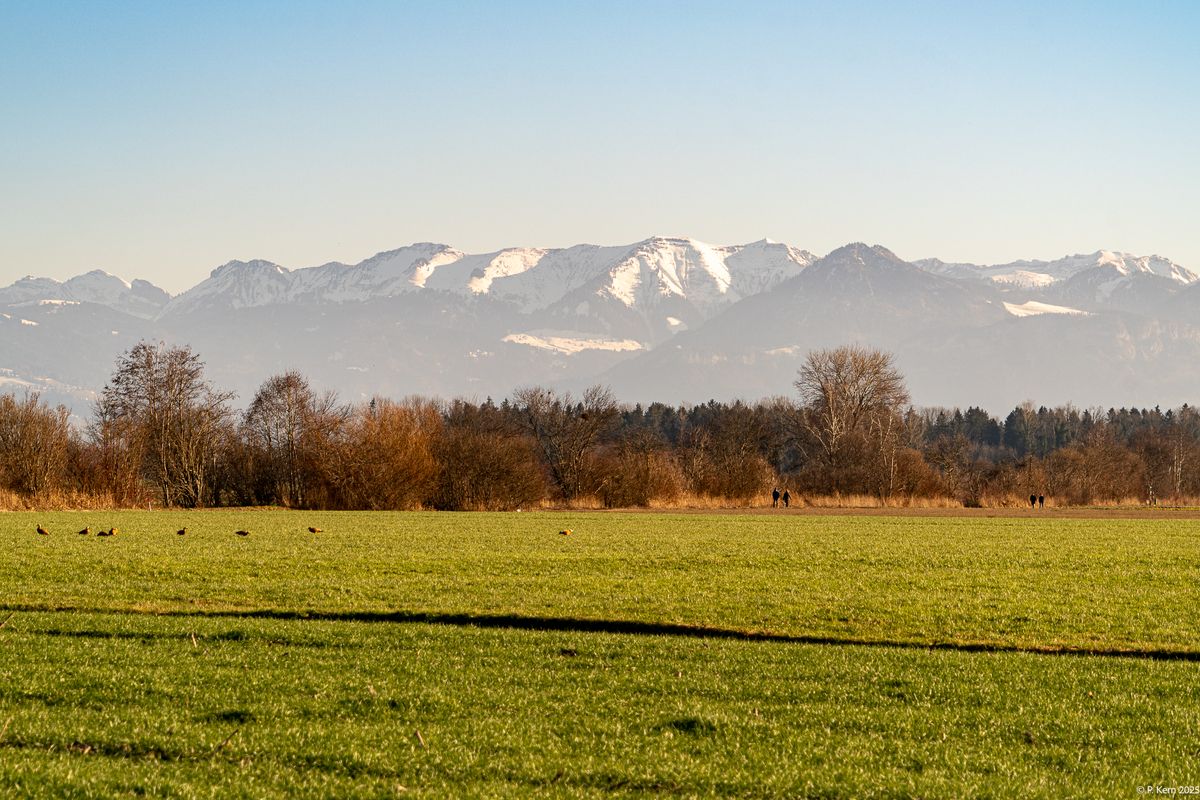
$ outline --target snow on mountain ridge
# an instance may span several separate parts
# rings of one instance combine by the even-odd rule
[[[947,277],[968,278],[973,277],[1022,288],[1040,288],[1069,279],[1082,272],[1096,268],[1113,267],[1123,275],[1143,273],[1164,277],[1185,285],[1196,282],[1200,276],[1185,267],[1161,256],[1138,256],[1120,251],[1100,250],[1093,253],[1067,256],[1053,261],[1023,260],[997,265],[979,265],[968,263],[949,263],[934,259],[925,259],[912,262],[923,269]]]
[[[719,304],[722,298],[729,293],[732,280],[729,270],[717,248],[694,240],[654,237],[636,245],[625,258],[609,270],[607,283],[596,291],[614,298],[630,308],[655,304],[657,299],[670,296],[686,297],[704,310]]]
[[[467,254],[443,244],[421,243],[378,254],[354,266],[335,263],[292,271],[267,261],[231,262],[213,271],[207,280],[172,300],[161,316],[217,305],[234,308],[300,301],[319,302],[351,302],[421,290],[445,291],[466,296],[486,295],[514,303],[525,313],[545,308],[574,291],[590,285],[597,296],[612,298],[629,308],[655,307],[665,297],[684,298],[706,313],[790,277],[815,259],[808,252],[764,241],[742,246],[718,247],[692,239],[655,237],[624,247],[581,245],[563,249],[511,248],[486,254]]]
[[[522,248],[503,251],[490,261],[488,265],[477,273],[473,271],[467,287],[476,294],[487,293],[495,280],[521,274],[536,265],[549,252],[543,249]]]
[[[1088,316],[1088,312],[1073,308],[1056,305],[1035,301],[1028,301],[1021,304],[1002,302],[1005,309],[1012,315],[1018,317],[1026,317],[1047,314],[1056,314],[1080,316]]]
[[[600,381],[626,400],[697,402],[710,397],[751,397],[791,391],[791,379],[808,350],[853,342],[889,349],[927,402],[1001,403],[1036,393],[1047,379],[1057,398],[1119,403],[1138,396],[1173,404],[1184,401],[1200,379],[1200,284],[1166,260],[1102,251],[1065,263],[1026,261],[995,274],[1047,285],[1018,290],[960,264],[958,274],[942,262],[906,263],[884,248],[851,243],[818,260],[802,250],[764,240],[731,247],[684,238],[656,237],[623,246],[579,245],[562,249],[514,248],[470,255],[443,244],[420,243],[378,254],[357,264],[330,262],[293,271],[267,261],[235,261],[221,266],[156,319],[133,319],[100,304],[67,299],[58,281],[26,279],[0,291],[0,367],[40,388],[42,374],[62,382],[48,397],[69,399],[82,410],[107,379],[114,358],[140,340],[187,343],[204,356],[216,383],[250,398],[265,375],[291,365],[347,398],[407,394],[501,396],[516,385],[540,383],[577,390]],[[104,302],[136,296],[157,310],[153,286],[95,275],[74,283],[75,291]],[[34,300],[10,308],[14,295]],[[964,386],[963,370],[976,384]]]
[[[235,309],[263,305],[283,300],[292,284],[291,271],[271,262],[257,259],[249,261],[231,261],[213,270],[208,279],[172,300],[164,309],[164,314],[189,301],[193,303],[199,298],[214,297],[225,298],[227,306]]]
[[[425,288],[468,293],[473,295],[488,294],[496,280],[518,275],[535,266],[550,251],[537,248],[510,248],[490,253],[473,255],[460,253],[457,260],[439,267],[425,283]]]
[[[95,269],[81,275],[76,276],[66,281],[64,285],[77,292],[85,291],[89,288],[98,291],[110,291],[114,289],[127,291],[132,288],[131,283],[119,277],[100,269]]]
[[[570,296],[576,314],[589,314],[594,303],[647,315],[654,309],[692,325],[741,299],[769,290],[818,260],[812,253],[766,239],[741,245],[720,246],[685,237],[656,236],[625,246],[580,245],[556,249],[515,247],[482,254],[468,254],[444,244],[421,242],[379,253],[354,265],[336,262],[292,270],[265,260],[231,261],[211,271],[209,278],[174,299],[145,280],[130,283],[98,269],[65,282],[27,276],[0,290],[0,305],[46,299],[99,303],[151,320],[207,307],[235,309],[286,303],[344,303],[432,290],[468,297],[488,297],[508,302],[526,314],[547,309]],[[986,266],[929,259],[912,262],[925,271],[946,277],[972,279],[1040,292],[1056,288],[1077,276],[1111,274],[1102,290],[1111,291],[1119,277],[1159,276],[1178,286],[1200,282],[1197,274],[1166,258],[1102,250],[1090,254],[1069,256],[1053,261],[1029,260]],[[679,302],[694,309],[680,318]]]
[[[685,299],[705,315],[753,294],[763,291],[796,274],[817,259],[811,253],[764,240],[744,245],[715,246],[689,238],[652,237],[633,246],[625,257],[609,271],[609,279],[596,289],[597,294],[614,298],[629,308],[646,308],[655,306],[667,298]]]
[[[724,258],[732,276],[732,288],[743,298],[765,291],[784,280],[793,276],[818,259],[813,253],[767,239],[763,239],[735,248],[726,248],[732,251]]]
[[[175,298],[163,309],[161,316],[190,312],[212,306],[220,306],[234,309],[295,302],[350,302],[420,290],[439,267],[459,260],[464,254],[445,245],[429,243],[417,243],[410,246],[380,253],[355,265],[331,262],[320,266],[290,270],[266,260],[232,261],[212,271],[209,278]]]
[[[51,278],[38,278],[27,276],[0,290],[0,305],[11,305],[47,301],[80,302],[93,303],[110,307],[146,319],[153,318],[169,300],[168,294],[147,281],[136,280],[132,283],[102,270],[96,269],[61,282]]]

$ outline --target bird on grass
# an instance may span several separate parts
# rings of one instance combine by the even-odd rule
[[[571,535],[573,530],[569,529],[564,529],[559,531],[560,536],[561,535]]]
[[[250,535],[250,532],[245,530],[236,530],[234,533],[239,536],[245,537]]]
[[[86,536],[91,534],[90,526],[86,527],[78,532],[78,535],[82,535]]]
[[[312,533],[319,533],[324,532],[322,528],[310,526],[309,528],[308,526],[308,531]]]
[[[185,535],[187,531],[186,527],[179,529],[176,533],[178,534],[177,535],[181,536]]]
[[[108,536],[113,536],[117,535],[120,531],[118,527],[112,527],[108,532]]]
[[[96,533],[96,536],[101,537],[105,537],[114,535],[115,528],[107,531],[102,529]]]
[[[37,533],[44,536],[50,535],[48,530],[43,526],[39,524],[36,529]]]

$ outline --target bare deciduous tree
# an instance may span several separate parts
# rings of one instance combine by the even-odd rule
[[[675,500],[683,491],[684,475],[661,437],[646,431],[634,430],[621,438],[599,465],[604,474],[599,489],[600,498],[606,507],[648,506],[655,500]]]
[[[1187,492],[1195,489],[1196,465],[1200,460],[1200,416],[1195,409],[1185,405],[1173,417],[1172,431],[1170,437],[1171,460],[1169,470],[1169,477],[1171,496],[1177,500]]]
[[[68,457],[72,447],[72,439],[67,410],[62,406],[53,409],[41,404],[39,394],[31,391],[20,401],[10,395],[0,396],[0,487],[24,494],[35,496],[62,486],[66,475]]]
[[[87,438],[86,449],[80,454],[86,461],[76,467],[86,491],[126,503],[142,504],[148,497],[142,474],[144,441],[137,435],[134,420],[119,416],[114,401],[102,394],[96,401],[86,432]]]
[[[221,429],[229,422],[232,393],[215,390],[203,377],[204,363],[188,348],[141,342],[118,358],[116,371],[98,400],[94,434],[106,438],[112,451],[135,462],[141,474],[157,489],[164,505],[202,506],[210,500],[210,479],[216,468]]]
[[[588,455],[617,417],[617,403],[610,391],[602,386],[592,386],[586,390],[579,402],[575,402],[570,393],[558,394],[540,387],[523,388],[515,392],[514,399],[523,412],[526,424],[534,437],[552,481],[563,499],[569,501],[580,495],[583,489]]]
[[[768,490],[776,477],[760,450],[764,433],[764,420],[750,407],[740,402],[736,402],[702,427],[689,427],[682,435],[682,469],[694,493],[732,500],[747,500]]]
[[[546,494],[545,480],[538,459],[535,442],[529,434],[493,405],[475,406],[457,400],[446,410],[444,430],[437,449],[440,472],[435,499],[438,508],[449,510],[514,510],[540,501]]]
[[[427,401],[412,398],[402,403],[376,398],[368,404],[355,408],[336,440],[330,447],[326,474],[329,487],[328,505],[348,509],[393,510],[417,508],[433,493],[438,474],[438,466],[435,457],[435,443],[440,435],[441,419],[435,406]]]
[[[1084,505],[1099,501],[1118,501],[1143,496],[1145,465],[1139,455],[1120,444],[1109,427],[1093,429],[1084,440],[1054,451],[1046,460],[1050,492],[1055,496],[1065,498],[1071,503]]]
[[[309,494],[321,470],[321,457],[331,439],[349,414],[348,408],[339,405],[334,394],[329,392],[320,395],[313,391],[306,378],[297,371],[289,371],[270,378],[260,387],[243,418],[242,426],[245,438],[255,451],[260,479],[268,483],[272,496],[269,501],[302,508],[309,500]]]
[[[862,459],[864,448],[871,453],[878,492],[890,491],[894,481],[898,453],[903,441],[904,425],[901,415],[910,398],[902,376],[889,353],[859,346],[844,346],[833,349],[813,351],[809,353],[795,383],[803,406],[799,421],[809,439],[816,444],[819,460],[834,478],[853,464],[851,454],[858,453]]]

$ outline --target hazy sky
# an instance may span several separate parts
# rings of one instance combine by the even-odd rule
[[[230,258],[266,258],[293,268],[361,258],[415,241],[441,241],[475,253],[516,245],[619,244],[663,233],[731,244],[769,237],[822,253],[853,240],[884,244],[902,256],[994,262],[1111,248],[1165,255],[1200,270],[1200,2],[1057,3],[542,2],[24,2],[0,0],[0,285],[29,273],[62,279],[97,267],[181,291]]]

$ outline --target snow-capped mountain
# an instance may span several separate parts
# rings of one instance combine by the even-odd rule
[[[101,270],[94,270],[62,282],[47,278],[25,277],[0,290],[0,305],[14,305],[40,303],[92,303],[109,307],[145,319],[154,319],[170,299],[165,291],[144,280],[136,280],[131,283]]]
[[[1031,397],[1048,404],[1160,405],[1167,407],[1200,399],[1200,303],[1172,320],[1111,310],[1094,311],[1013,296],[1006,287],[933,273],[902,261],[884,248],[856,244],[840,248],[768,293],[753,296],[716,315],[701,328],[617,363],[599,377],[620,397],[639,401],[686,402],[701,398],[748,399],[793,393],[792,384],[808,350],[854,342],[894,352],[916,403],[927,405],[980,405],[1000,413]],[[1176,310],[1200,287],[1198,282],[1171,295]],[[1128,277],[1167,285],[1168,279],[1139,273]]]
[[[763,241],[741,246],[717,247],[693,240],[656,237],[627,248],[616,257],[595,265],[590,278],[541,309],[525,304],[523,309],[542,319],[547,327],[581,332],[583,340],[596,334],[618,340],[632,340],[652,348],[683,330],[699,326],[716,313],[753,294],[771,289],[781,282],[798,274],[816,258],[804,251]],[[532,269],[511,280],[537,280],[537,269]]]
[[[211,310],[243,309],[277,304],[358,302],[422,289],[430,275],[441,265],[459,260],[463,254],[444,245],[419,243],[378,254],[354,266],[334,262],[316,267],[292,270],[265,260],[231,261],[213,270],[208,279],[172,299],[161,312],[161,316],[167,317]]]
[[[445,291],[466,296],[488,296],[513,303],[524,313],[544,309],[584,286],[599,297],[612,298],[628,308],[651,308],[664,298],[683,298],[705,313],[767,288],[802,269],[815,258],[809,253],[765,240],[742,246],[717,247],[694,240],[656,237],[628,246],[606,247],[582,245],[564,249],[511,248],[487,254],[469,255],[446,245],[422,243],[378,254],[354,266],[336,263],[293,271],[267,261],[232,261],[214,270],[208,279],[173,299],[162,312],[163,317],[217,306],[234,309],[283,303],[333,303],[356,302],[421,290]]]
[[[791,393],[796,369],[810,349],[855,341],[895,352],[919,404],[980,404],[996,411],[1028,397],[1049,403],[1172,405],[1200,401],[1200,282],[1195,273],[1165,258],[1104,251],[1052,261],[1023,261],[993,266],[905,261],[883,247],[852,243],[819,259],[803,249],[765,240],[742,245],[715,245],[688,238],[654,237],[626,246],[579,245],[557,249],[517,247],[473,255],[443,244],[419,243],[378,254],[357,264],[332,263],[294,270],[263,260],[231,261],[175,299],[145,281],[128,282],[98,270],[64,282],[27,277],[0,291],[0,392],[36,388],[86,414],[89,399],[107,380],[116,357],[142,338],[191,345],[205,360],[210,378],[247,402],[264,378],[292,367],[350,400],[383,395],[504,396],[520,385],[545,384],[578,388],[601,380],[627,400],[686,402]]]
[[[766,240],[738,246],[714,246],[693,239],[656,237],[626,246],[579,245],[563,249],[512,248],[485,254],[467,254],[444,244],[421,243],[379,254],[354,266],[338,263],[293,270],[266,261],[230,262],[214,270],[208,279],[170,301],[160,314],[160,319],[285,304],[327,305],[364,302],[414,293],[442,292],[469,300],[492,301],[500,313],[514,313],[528,317],[507,341],[544,348],[551,337],[559,342],[549,349],[582,350],[643,349],[702,322],[721,309],[795,275],[816,258],[808,252]]]
[[[1118,277],[1146,274],[1167,278],[1183,285],[1194,283],[1200,278],[1196,273],[1166,258],[1159,256],[1137,256],[1127,253],[1101,250],[1091,254],[1066,256],[1054,261],[1023,260],[1005,264],[984,266],[966,263],[948,263],[935,259],[923,259],[912,263],[932,273],[955,278],[981,278],[998,284],[1023,288],[1042,288],[1071,278],[1081,273],[1098,269],[1111,271]]]

